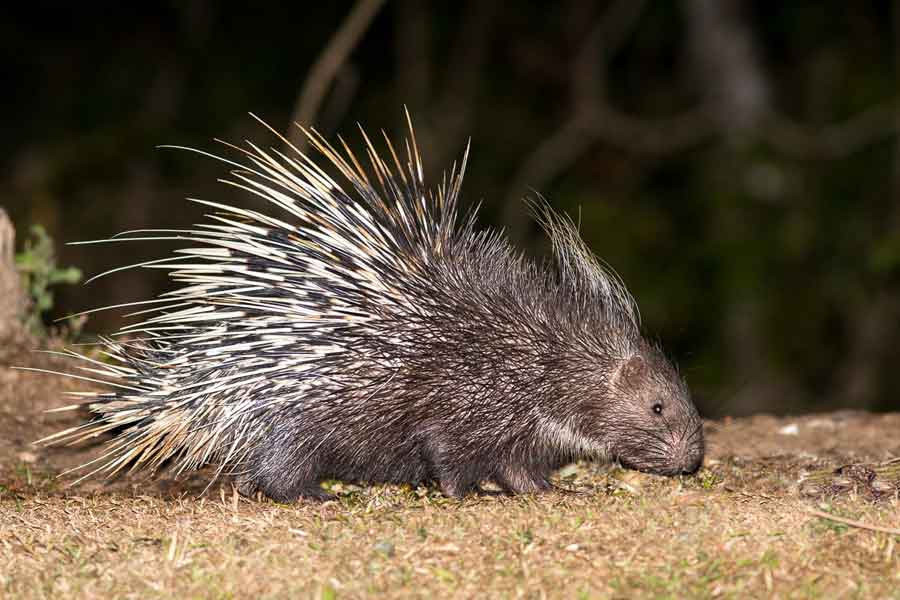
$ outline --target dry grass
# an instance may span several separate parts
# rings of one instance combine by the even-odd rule
[[[56,395],[63,383],[34,375],[0,370],[0,596],[12,598],[105,597],[309,597],[318,598],[373,597],[559,597],[568,598],[697,597],[900,598],[900,536],[864,529],[809,514],[815,509],[873,526],[900,528],[900,503],[895,489],[876,500],[851,485],[838,497],[803,498],[799,482],[807,473],[856,461],[881,461],[900,454],[900,415],[837,414],[795,419],[758,418],[709,424],[710,459],[697,478],[668,479],[585,465],[564,470],[561,482],[576,491],[533,497],[481,496],[458,502],[424,489],[336,485],[341,500],[324,504],[281,505],[238,498],[226,482],[203,494],[203,476],[186,481],[124,479],[107,486],[92,482],[67,490],[54,474],[90,455],[83,451],[42,451],[27,443],[63,424],[40,414],[42,409],[65,402]]]

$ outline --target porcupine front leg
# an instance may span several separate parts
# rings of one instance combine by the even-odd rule
[[[447,472],[439,476],[438,482],[442,493],[447,496],[453,498],[460,499],[470,494],[477,494],[481,492],[478,479],[474,479],[464,473],[458,472]]]
[[[427,443],[422,456],[430,466],[429,470],[433,479],[437,481],[442,493],[449,497],[460,499],[467,495],[480,492],[479,482],[482,478],[479,469],[474,465],[470,465],[460,459],[459,452],[453,452],[452,445],[438,440]]]

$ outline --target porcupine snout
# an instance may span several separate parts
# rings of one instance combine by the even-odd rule
[[[698,446],[697,444],[683,444],[680,449],[680,458],[679,462],[681,466],[680,474],[692,474],[697,472],[702,465],[704,454],[704,449],[702,443]]]
[[[705,451],[702,439],[690,439],[691,430],[683,434],[673,430],[669,435],[666,451],[657,454],[646,463],[636,456],[620,459],[623,466],[667,476],[688,475],[696,473],[702,465]]]
[[[698,416],[690,420],[689,424],[680,432],[673,432],[672,437],[673,458],[672,462],[673,466],[671,474],[676,475],[680,474],[689,475],[697,472],[702,465],[705,453],[705,449],[702,420]]]

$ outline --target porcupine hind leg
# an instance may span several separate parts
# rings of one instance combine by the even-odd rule
[[[285,503],[295,502],[300,498],[317,501],[325,501],[335,498],[321,487],[320,463],[322,459],[316,452],[305,455],[300,448],[285,449],[285,441],[273,436],[267,443],[260,444],[248,460],[244,470],[238,478],[238,492],[251,497],[258,492],[275,501]]]

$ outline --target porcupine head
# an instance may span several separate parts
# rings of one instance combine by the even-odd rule
[[[87,403],[93,419],[46,439],[50,442],[72,442],[114,434],[90,473],[115,474],[129,468],[171,465],[179,472],[211,464],[237,478],[241,490],[283,501],[327,497],[319,482],[328,478],[375,482],[436,483],[449,496],[463,496],[489,480],[513,494],[546,490],[553,470],[578,459],[616,460],[626,467],[667,475],[696,472],[705,454],[702,424],[683,380],[660,350],[642,337],[636,305],[619,278],[589,251],[573,222],[539,200],[529,206],[552,242],[554,261],[535,262],[514,249],[502,232],[476,227],[474,210],[461,217],[456,209],[466,158],[432,191],[426,187],[411,125],[405,153],[398,153],[386,138],[387,161],[364,134],[366,166],[345,145],[340,152],[313,131],[307,132],[310,143],[325,159],[323,167],[297,150],[263,149],[250,143],[232,159],[211,155],[233,168],[226,184],[270,202],[272,211],[262,212],[207,200],[195,200],[213,209],[208,222],[189,229],[119,235],[107,241],[174,239],[190,242],[174,256],[137,266],[168,269],[178,288],[146,303],[145,320],[122,328],[129,341],[103,340],[104,362],[85,357],[90,378],[107,386]]]

